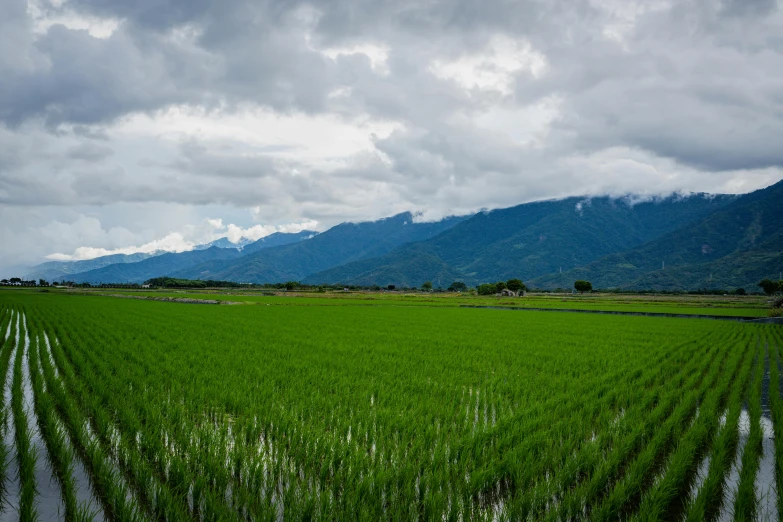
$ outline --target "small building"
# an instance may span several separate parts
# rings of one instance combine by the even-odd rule
[[[150,289],[151,287],[152,286],[148,284],[145,284],[141,285],[141,288],[144,289]]]
[[[526,296],[526,291],[523,290],[519,292],[515,292],[511,290],[507,289],[503,289],[500,293],[496,294],[497,296],[504,297],[521,297]]]

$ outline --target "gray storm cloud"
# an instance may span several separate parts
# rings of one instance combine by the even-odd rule
[[[0,238],[4,248],[0,267],[35,262],[51,252],[69,252],[81,247],[114,249],[164,238],[210,218],[230,219],[241,226],[318,222],[322,228],[347,220],[372,219],[408,209],[435,216],[577,194],[664,194],[674,191],[745,192],[783,179],[783,38],[783,8],[774,0],[494,2],[466,1],[238,1],[0,0]]]

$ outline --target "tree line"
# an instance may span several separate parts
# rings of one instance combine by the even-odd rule
[[[775,281],[768,279],[764,279],[757,284],[763,291],[766,295],[771,296],[777,294],[783,294],[783,280]]]
[[[303,284],[297,281],[290,281],[275,283],[239,283],[231,281],[213,280],[194,280],[165,277],[157,277],[145,281],[144,285],[157,288],[255,288],[259,289],[319,291],[335,290],[406,291],[421,290],[427,292],[468,292],[474,290],[462,281],[453,281],[446,289],[433,287],[432,281],[426,281],[419,288],[390,285],[383,287],[376,285],[371,286],[334,284],[311,285]],[[76,283],[72,281],[50,282],[43,279],[36,280],[27,280],[17,277],[0,279],[0,286],[8,286],[47,287],[53,285],[60,286],[89,288],[93,287],[104,288],[142,288],[138,283],[103,283],[95,285],[88,283]],[[475,292],[479,295],[493,295],[501,293],[506,289],[516,294],[530,290],[521,279],[515,278],[507,281],[480,284],[475,287]],[[724,290],[712,289],[664,291],[642,290],[635,290],[629,293],[703,294],[724,295],[748,295],[745,289]],[[783,294],[783,280],[762,279],[757,286],[768,296]],[[572,289],[580,293],[593,292],[592,282],[584,280],[576,280]],[[616,289],[601,290],[612,293],[627,293],[628,291]],[[553,291],[557,293],[568,291],[559,287]],[[548,290],[538,290],[544,292]]]

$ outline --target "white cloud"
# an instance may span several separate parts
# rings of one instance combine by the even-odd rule
[[[299,223],[289,223],[278,225],[255,225],[245,228],[232,223],[224,224],[221,218],[205,218],[200,226],[187,226],[182,232],[172,232],[160,238],[139,245],[114,248],[87,246],[80,246],[74,249],[72,253],[53,253],[45,256],[48,260],[63,261],[73,261],[91,259],[103,256],[117,254],[152,253],[160,251],[171,252],[179,252],[190,251],[195,247],[225,237],[232,243],[239,243],[243,238],[255,241],[276,232],[296,233],[305,230],[317,230],[318,222],[314,220],[310,220]],[[86,220],[94,229],[101,229],[99,221],[82,216],[77,221]],[[61,229],[66,225],[58,222],[55,227]],[[101,234],[92,234],[93,237]]]
[[[340,222],[374,219],[408,210],[421,212],[422,220],[559,196],[638,193],[652,195],[675,191],[746,192],[783,179],[781,97],[783,51],[774,44],[783,30],[783,11],[778,0],[708,0],[696,2],[601,0],[508,3],[463,1],[329,2],[176,2],[169,0],[0,0],[0,265],[37,262],[53,252],[74,258],[127,249],[188,248],[222,234],[234,238],[316,226],[320,231]]]
[[[377,74],[383,77],[388,76],[390,72],[388,65],[389,48],[385,46],[367,43],[344,47],[338,47],[319,49],[317,50],[334,61],[342,56],[365,56],[370,62],[372,70]]]
[[[119,27],[120,21],[115,18],[104,18],[80,14],[70,9],[66,1],[60,0],[27,0],[27,10],[33,22],[33,30],[39,34],[45,34],[53,25],[60,24],[71,30],[86,30],[93,38],[105,39],[110,37]]]
[[[98,257],[115,254],[151,253],[159,251],[174,252],[180,252],[192,250],[194,243],[187,241],[180,233],[172,233],[162,238],[139,246],[124,247],[113,249],[90,247],[77,247],[72,254],[55,253],[46,256],[47,259],[59,261],[71,261],[91,259]]]
[[[481,52],[463,55],[451,61],[435,60],[430,67],[431,71],[438,77],[455,81],[464,88],[469,90],[473,89],[492,90],[508,95],[512,93],[515,76],[523,71],[528,71],[534,78],[538,78],[545,74],[547,66],[546,57],[534,49],[527,40],[515,40],[505,36],[495,36]]]
[[[312,167],[328,167],[344,161],[355,153],[374,149],[374,139],[386,137],[396,128],[400,127],[399,123],[379,120],[360,115],[350,120],[334,115],[311,115],[296,112],[281,114],[249,103],[239,112],[220,111],[214,112],[197,107],[175,106],[152,115],[136,114],[125,119],[111,130],[111,136],[118,140],[146,141],[153,136],[160,147],[178,147],[182,142],[195,141],[210,149],[208,152],[217,158],[258,157],[280,160],[296,161]]]

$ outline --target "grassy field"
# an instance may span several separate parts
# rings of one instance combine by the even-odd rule
[[[89,520],[96,516],[119,520],[655,520],[778,519],[783,442],[780,370],[783,327],[690,319],[535,312],[511,313],[457,306],[495,300],[428,296],[227,297],[271,306],[206,306],[50,292],[4,291],[0,293],[0,372],[4,374],[0,498],[25,520],[46,519],[59,509],[66,520]],[[746,301],[725,301],[660,302],[622,298],[611,306],[750,309]],[[45,500],[45,476],[52,476],[59,499]],[[774,424],[774,436],[762,429],[765,421]]]
[[[591,294],[587,295],[555,294],[533,294],[518,298],[474,296],[448,293],[346,292],[289,292],[279,291],[272,295],[265,295],[259,291],[218,290],[208,291],[178,290],[146,290],[140,291],[113,289],[97,289],[86,291],[78,289],[68,292],[80,293],[153,297],[205,299],[248,304],[293,305],[316,305],[421,306],[501,306],[505,307],[610,311],[673,314],[732,316],[745,317],[765,317],[769,313],[767,298],[759,296],[699,296]]]

